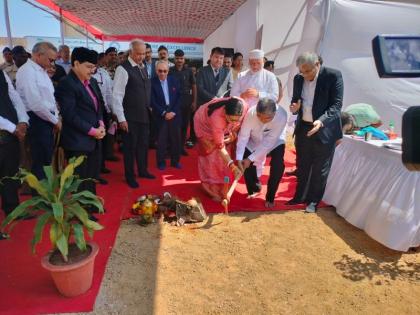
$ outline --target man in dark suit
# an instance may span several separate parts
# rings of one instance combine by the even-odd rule
[[[297,204],[307,202],[306,212],[312,213],[316,211],[318,203],[322,200],[335,148],[335,142],[342,137],[342,132],[340,116],[343,98],[343,79],[340,71],[320,65],[318,54],[308,51],[297,58],[296,64],[300,72],[294,79],[293,95],[290,107],[291,112],[298,115],[295,130],[295,140],[297,159],[297,177],[298,183],[294,197],[286,204]]]
[[[74,171],[83,179],[93,179],[99,177],[101,162],[101,140],[105,135],[105,131],[103,119],[103,114],[104,102],[97,82],[92,76],[96,67],[97,55],[95,51],[82,47],[78,47],[73,50],[71,60],[72,68],[67,76],[60,81],[56,89],[55,95],[60,108],[63,121],[63,127],[61,135],[61,145],[64,149],[67,158],[78,157],[83,155],[87,157],[79,167]],[[80,185],[79,190],[88,190],[96,195],[96,185],[94,180],[85,181]],[[96,220],[92,215],[90,218]]]
[[[151,179],[156,177],[147,171],[148,163],[149,129],[150,118],[149,113],[151,84],[147,74],[146,68],[143,63],[146,51],[146,46],[144,42],[140,40],[133,40],[130,44],[129,55],[128,60],[118,67],[115,73],[113,91],[113,111],[117,117],[119,123],[119,127],[122,131],[125,177],[127,184],[132,188],[140,187],[135,178],[134,167],[134,160],[136,160],[138,175],[140,177]]]
[[[222,97],[224,96],[226,92],[230,90],[233,84],[231,71],[223,66],[224,57],[225,53],[223,49],[219,47],[214,47],[211,52],[209,65],[205,66],[199,70],[196,77],[197,93],[197,105],[198,107],[206,103],[215,98]],[[195,135],[192,127],[190,141],[195,142]]]
[[[192,112],[196,109],[196,101],[197,93],[196,82],[195,77],[191,69],[185,66],[185,60],[184,53],[181,49],[177,49],[174,53],[175,57],[175,66],[170,68],[169,75],[172,75],[179,82],[180,86],[180,105],[181,127],[181,155],[188,155],[184,147],[186,140],[187,133],[190,122]]]
[[[163,60],[159,60],[156,64],[156,69],[157,77],[152,78],[151,102],[152,110],[156,118],[158,125],[158,132],[156,157],[158,169],[162,170],[166,169],[165,156],[169,144],[171,162],[171,166],[179,169],[181,166],[179,162],[180,158],[181,142],[181,128],[180,105],[180,90],[178,81],[172,76],[168,77],[169,67],[168,63]]]

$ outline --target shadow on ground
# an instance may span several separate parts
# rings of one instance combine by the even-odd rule
[[[357,253],[363,256],[363,258],[359,257],[355,258],[343,253],[341,260],[333,262],[333,265],[342,272],[343,277],[352,281],[375,280],[375,276],[381,276],[385,278],[385,283],[379,280],[374,282],[376,285],[387,284],[395,280],[400,280],[418,282],[420,279],[420,265],[414,256],[418,251],[412,251],[405,253],[392,250],[384,246],[371,238],[363,231],[351,225],[336,213],[334,208],[320,209],[317,213],[324,223],[328,226],[350,247]]]

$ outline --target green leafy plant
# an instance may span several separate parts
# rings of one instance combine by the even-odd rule
[[[19,204],[6,218],[2,223],[2,229],[8,227],[11,229],[13,221],[23,216],[30,215],[37,215],[37,222],[34,229],[34,236],[31,242],[33,254],[35,251],[35,247],[42,239],[43,231],[46,226],[49,226],[49,236],[54,249],[58,249],[62,256],[64,261],[68,262],[68,253],[69,245],[73,240],[81,251],[86,251],[85,229],[92,238],[94,231],[103,229],[103,226],[89,219],[88,213],[84,208],[88,206],[93,206],[99,209],[99,213],[104,213],[103,204],[100,198],[88,191],[76,192],[83,181],[74,172],[75,168],[79,166],[83,161],[85,156],[69,159],[69,163],[62,172],[56,174],[53,170],[52,166],[44,166],[44,171],[47,179],[40,180],[32,173],[22,169],[19,172],[16,178],[26,183],[39,194]]]

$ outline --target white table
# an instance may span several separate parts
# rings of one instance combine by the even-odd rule
[[[406,251],[411,247],[420,246],[420,172],[409,172],[401,162],[401,152],[382,147],[383,141],[375,140],[367,142],[346,136],[341,144],[337,146],[323,199],[325,203],[335,206],[338,214],[346,219],[349,223],[363,230],[371,237],[391,249],[402,251]]]

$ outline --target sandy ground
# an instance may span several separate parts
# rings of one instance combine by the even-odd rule
[[[355,228],[336,215],[334,209],[322,209],[313,215],[297,211],[269,213],[237,213],[229,216],[219,215],[211,216],[205,223],[180,227],[155,224],[143,227],[132,220],[123,222],[96,302],[94,314],[420,314],[420,251],[403,254],[390,250],[369,238],[364,232]]]

